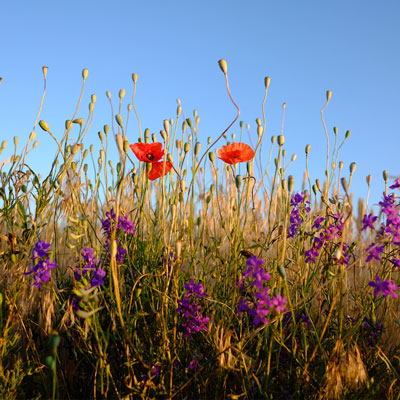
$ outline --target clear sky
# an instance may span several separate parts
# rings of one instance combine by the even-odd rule
[[[116,106],[119,88],[127,91],[126,104],[130,102],[133,87],[131,73],[138,73],[136,105],[144,126],[157,133],[162,127],[163,119],[175,117],[176,99],[180,97],[186,117],[192,116],[193,109],[197,109],[201,119],[199,129],[204,149],[207,136],[216,137],[234,117],[235,111],[225,91],[224,78],[216,62],[223,57],[227,60],[231,91],[241,110],[240,119],[251,125],[251,132],[256,138],[255,119],[261,116],[261,104],[264,94],[264,76],[270,76],[271,80],[266,107],[267,122],[266,139],[281,132],[282,102],[287,102],[284,131],[288,156],[295,152],[298,157],[290,171],[297,179],[298,189],[305,163],[304,146],[311,143],[310,166],[312,179],[324,177],[326,141],[319,113],[325,102],[326,90],[332,90],[332,99],[325,113],[325,120],[333,141],[332,128],[337,125],[341,139],[348,129],[352,134],[338,158],[344,161],[347,176],[350,162],[358,163],[351,188],[357,196],[366,197],[365,176],[372,174],[372,201],[377,202],[383,189],[382,170],[387,169],[391,175],[400,175],[399,153],[400,65],[400,3],[396,0],[380,2],[367,0],[305,1],[235,0],[194,1],[188,0],[112,1],[17,1],[4,0],[1,5],[0,26],[0,75],[3,79],[0,89],[0,140],[8,140],[11,149],[13,136],[18,135],[22,144],[28,140],[39,107],[43,84],[41,66],[48,66],[48,89],[41,117],[48,122],[54,133],[62,134],[65,120],[72,117],[81,87],[81,70],[88,67],[89,73],[84,99],[78,116],[86,118],[91,93],[97,94],[94,122],[85,143],[97,142],[97,131],[111,122],[105,91],[110,90]],[[36,130],[41,144],[27,161],[37,170],[46,172],[55,146],[38,126]],[[139,134],[132,114],[128,136],[133,143]],[[230,132],[239,132],[238,123]]]

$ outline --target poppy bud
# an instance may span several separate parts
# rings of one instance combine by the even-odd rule
[[[163,124],[165,132],[169,134],[169,127],[170,129],[169,123],[167,119],[165,119],[164,121],[163,119]]]
[[[251,161],[250,161],[246,163],[246,168],[249,175],[253,175],[252,166],[253,166],[253,162]]]
[[[386,170],[384,170],[382,174],[383,176],[383,178],[386,182],[388,179],[388,171]]]
[[[220,59],[218,62],[219,65],[222,71],[226,76],[227,73],[227,64],[225,59]]]
[[[240,189],[241,185],[242,185],[243,179],[241,175],[237,175],[235,178],[235,182],[237,189]]]
[[[132,104],[129,103],[127,106],[127,109],[129,113],[132,109]]]
[[[145,139],[149,139],[150,133],[150,132],[149,128],[146,128],[144,132],[144,135]]]
[[[273,136],[271,138],[271,143],[273,144],[275,142],[276,138],[277,137]]]
[[[308,144],[307,144],[305,148],[305,154],[308,155],[310,151],[311,146]]]
[[[86,158],[88,154],[88,150],[86,148],[83,153],[83,159],[85,159]]]
[[[209,152],[208,157],[209,155],[209,161],[210,159],[211,163],[214,163],[215,157],[215,153],[213,152]]]
[[[160,134],[164,141],[164,142],[166,141],[168,136],[166,131],[164,130],[160,130]]]
[[[293,154],[291,158],[291,162],[294,162],[296,160],[297,156],[296,154]]]
[[[104,132],[107,136],[109,132],[109,125],[104,125]]]
[[[265,89],[266,88],[267,90],[270,84],[270,77],[268,76],[264,78]]]
[[[108,99],[111,99],[111,95],[110,91],[106,91],[106,95]]]
[[[215,189],[215,185],[213,184],[211,185],[210,186],[209,190],[211,194],[213,194]]]
[[[201,148],[201,144],[200,142],[196,142],[194,150],[195,157],[196,156],[199,154]]]
[[[182,148],[182,142],[179,138],[177,141],[176,139],[176,148],[178,149]]]
[[[351,176],[354,172],[356,168],[356,164],[357,163],[353,162],[350,164],[349,171],[350,169],[350,171]]]
[[[137,83],[138,75],[137,73],[133,73],[132,76],[133,83],[135,84]]]
[[[179,104],[177,107],[177,117],[179,118],[180,115],[182,111],[182,108]]]
[[[94,103],[90,102],[92,103],[89,103],[89,111],[92,112],[93,112],[94,108]]]
[[[85,174],[87,174],[88,170],[88,165],[89,164],[85,163],[83,169]]]
[[[92,94],[91,96],[91,100],[93,103],[97,103],[96,102],[97,97],[96,94]]]
[[[207,144],[210,145],[212,140],[211,136],[210,138],[209,136],[207,139]]]
[[[88,76],[88,69],[84,69],[83,68],[82,73],[83,80],[86,80]]]
[[[276,169],[278,166],[278,158],[274,158],[274,162]]]
[[[89,150],[90,148],[90,153],[93,154],[94,146],[95,145],[91,144]]]
[[[332,91],[328,90],[326,93],[326,97],[328,103],[329,102],[332,94]]]
[[[33,148],[35,148],[39,145],[39,141],[35,141],[33,145]]]
[[[8,142],[4,140],[3,142],[2,140],[1,149],[4,150],[6,148],[8,143],[6,143]]]
[[[232,141],[234,141],[236,136],[235,132],[234,134],[233,132],[231,136],[232,137]]]
[[[167,156],[167,161],[169,161],[172,165],[173,163],[173,158],[172,154],[168,153]]]
[[[345,177],[342,177],[341,180],[341,184],[343,188],[347,193],[348,190],[348,186],[347,181]]]
[[[84,120],[81,118],[76,118],[78,119],[74,119],[72,122],[80,125],[81,127],[83,124]]]
[[[195,121],[195,125],[198,126],[200,121],[200,117],[198,116],[196,116]]]
[[[257,133],[258,137],[261,137],[263,132],[263,127],[260,125],[258,125],[257,128]]]
[[[123,130],[123,123],[122,118],[120,114],[116,114],[115,118],[117,123],[118,123],[118,124]]]
[[[314,195],[316,195],[318,191],[317,186],[314,184],[312,187],[312,188]]]
[[[351,132],[350,130],[347,130],[345,136],[346,139],[350,136]]]
[[[122,137],[120,133],[119,133],[115,135],[116,139],[118,151],[120,152],[120,155],[123,151],[123,141]]]
[[[257,118],[256,121],[257,126],[260,126],[261,124],[261,119],[259,118]]]
[[[127,154],[128,153],[130,148],[129,141],[125,140],[123,142],[123,146],[125,154]]]
[[[317,188],[320,190],[321,188],[320,184],[320,180],[318,179],[316,179],[316,182],[315,180]]]
[[[18,136],[14,136],[13,138],[14,144],[16,147],[18,145],[19,141],[19,140]]]
[[[289,192],[292,192],[294,188],[295,181],[293,176],[291,175],[289,175],[288,180],[288,186]]]
[[[367,175],[366,180],[367,184],[370,185],[372,178],[372,176],[371,175]]]
[[[47,66],[43,66],[42,68],[43,76],[44,74],[44,79],[46,79],[47,75],[48,66],[47,68]]]
[[[100,130],[98,133],[99,138],[101,141],[102,142],[103,142],[104,136],[102,132]]]
[[[283,146],[283,145],[285,141],[284,135],[279,135],[278,138],[278,144],[279,146]]]
[[[189,127],[192,129],[192,122],[191,118],[187,118],[186,121]]]
[[[278,271],[279,275],[283,278],[281,279],[286,279],[286,274],[285,267],[283,265],[279,265],[277,269],[278,269]]]
[[[76,172],[76,162],[72,162],[71,165],[71,169],[72,167],[73,172]]]
[[[39,125],[44,131],[49,132],[50,132],[50,129],[46,121],[42,120],[40,122],[39,120]]]
[[[334,162],[332,162],[332,169],[335,170],[336,168],[336,163]]]
[[[32,131],[29,137],[29,142],[33,141],[36,137],[36,132],[34,131]]]
[[[239,125],[242,130],[244,126],[244,121],[240,121]]]
[[[152,140],[154,144],[157,140],[155,133],[152,133]]]
[[[339,170],[343,170],[342,169],[344,165],[343,161],[339,161]]]
[[[121,100],[125,97],[126,91],[123,89],[122,88],[119,92],[119,97]]]
[[[186,142],[184,145],[184,152],[187,153],[189,151],[190,147],[190,142]]]
[[[337,127],[333,127],[334,136],[335,135],[339,134],[338,133],[338,128]]]
[[[284,159],[286,156],[286,150],[285,148],[282,152],[282,155]]]

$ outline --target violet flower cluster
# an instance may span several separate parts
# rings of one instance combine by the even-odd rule
[[[335,249],[339,249],[340,244],[335,242],[342,236],[343,226],[343,215],[337,214],[329,215],[325,218],[321,217],[316,217],[312,228],[317,230],[313,240],[312,246],[309,250],[305,251],[305,262],[315,264],[320,254],[321,249],[329,244],[329,245],[333,246],[332,253]],[[348,251],[348,245],[344,244],[342,245],[340,258],[336,260],[339,265],[347,265],[350,258]]]
[[[298,229],[301,223],[303,223],[310,212],[311,211],[309,198],[308,194],[302,192],[301,194],[297,193],[292,196],[290,203],[291,208],[290,219],[290,225],[288,231],[288,238],[292,238],[298,233]]]
[[[247,270],[242,272],[242,278],[238,285],[240,289],[245,292],[246,296],[239,301],[237,313],[247,313],[252,319],[253,325],[258,326],[268,324],[268,315],[274,308],[276,312],[285,312],[287,301],[286,297],[279,294],[272,296],[269,292],[269,287],[267,286],[267,282],[271,277],[269,273],[265,271],[263,267],[264,261],[256,256],[253,256],[248,259],[246,263],[248,267]]]
[[[24,275],[28,275],[33,274],[34,282],[30,285],[40,288],[42,284],[50,280],[50,270],[51,270],[58,266],[56,262],[51,263],[49,256],[49,252],[50,244],[45,242],[44,240],[39,240],[35,245],[32,252],[32,257],[30,258],[32,262],[29,266],[29,272],[24,273]]]
[[[367,340],[368,346],[372,347],[376,345],[383,331],[383,326],[381,322],[379,321],[374,322],[366,317],[364,317],[363,322],[363,329],[365,332],[365,336]]]
[[[374,291],[374,297],[376,297],[380,294],[381,294],[385,297],[389,296],[389,295],[396,299],[398,298],[398,294],[395,292],[398,290],[398,286],[392,281],[387,280],[383,281],[381,279],[377,274],[375,281],[370,281],[368,285],[375,288]]]
[[[120,239],[122,235],[135,234],[135,225],[132,221],[128,220],[127,216],[124,217],[120,216],[118,218],[118,223],[116,229],[116,234],[117,250],[116,259],[118,263],[123,263],[125,255],[127,254],[127,250],[123,248],[120,244]],[[116,215],[112,209],[108,212],[106,212],[106,218],[102,222],[102,227],[104,234],[106,237],[105,247],[108,249],[108,257],[111,258],[111,250],[110,243],[111,233],[115,226],[116,220]]]
[[[381,261],[382,258],[385,254],[385,245],[392,244],[396,246],[400,246],[400,217],[399,213],[400,209],[400,204],[396,200],[396,196],[392,193],[387,195],[383,192],[383,200],[379,204],[382,214],[386,216],[386,220],[382,222],[380,226],[376,231],[376,239],[366,250],[368,254],[366,262],[373,260]],[[378,216],[373,216],[371,212],[369,215],[364,215],[363,220],[362,232],[368,228],[373,231],[375,231],[374,223],[378,220]],[[400,268],[400,259],[398,256],[397,252],[391,252],[388,261],[393,264],[395,268]],[[390,186],[391,189],[400,189],[400,180],[396,179],[393,185]]]
[[[183,334],[183,338],[190,338],[195,333],[197,333],[202,330],[207,331],[210,318],[202,316],[201,307],[195,300],[204,297],[208,297],[202,284],[195,284],[193,278],[189,283],[183,285],[186,291],[178,302],[177,312],[183,315],[183,321],[179,329]]]
[[[81,281],[83,277],[90,282],[90,287],[96,287],[104,284],[103,278],[105,277],[106,273],[99,265],[100,259],[95,257],[93,248],[86,247],[80,251],[80,255],[77,259],[78,264],[75,269],[75,280]]]

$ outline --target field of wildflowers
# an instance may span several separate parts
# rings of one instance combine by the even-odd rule
[[[21,149],[16,136],[14,155],[0,161],[0,398],[9,399],[326,399],[400,399],[399,325],[400,203],[396,194],[400,188],[400,179],[389,183],[386,171],[378,216],[360,199],[356,211],[350,190],[355,164],[350,164],[350,176],[346,179],[342,162],[338,162],[340,147],[350,135],[348,131],[339,146],[336,127],[334,149],[329,149],[329,136],[322,116],[332,94],[329,90],[321,114],[328,145],[324,181],[310,182],[306,163],[304,181],[297,186],[286,170],[296,157],[287,162],[284,135],[265,140],[265,113],[257,120],[256,143],[253,149],[247,142],[244,122],[238,122],[239,135],[230,132],[241,112],[230,94],[226,61],[218,61],[226,81],[227,92],[237,110],[235,118],[220,135],[202,144],[198,141],[199,115],[187,119],[179,101],[175,117],[165,121],[158,136],[143,129],[134,104],[138,74],[133,74],[133,96],[125,117],[120,113],[126,90],[119,91],[119,111],[98,135],[101,149],[97,158],[92,144],[87,148],[83,141],[91,125],[96,98],[93,94],[87,119],[77,118],[80,105],[62,130],[50,126],[38,116],[28,142]],[[48,171],[33,171],[26,162],[27,155],[38,146],[35,130],[37,126],[56,141],[57,151]],[[139,135],[127,132],[129,114],[133,109],[139,124]],[[108,148],[116,143],[120,160],[110,160]],[[270,146],[268,159],[260,156],[262,146]],[[270,78],[265,78],[264,110]],[[83,69],[82,94],[88,71]],[[45,97],[47,70],[44,66],[44,93]],[[0,155],[8,143],[2,141]],[[311,149],[305,146],[306,160]]]

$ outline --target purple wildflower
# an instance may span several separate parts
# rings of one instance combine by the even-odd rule
[[[394,291],[398,290],[398,286],[392,281],[387,280],[383,281],[380,279],[379,275],[377,275],[375,281],[370,281],[368,285],[375,288],[374,291],[374,297],[377,297],[381,292],[384,297],[386,297],[390,295],[395,299],[399,298],[398,297],[397,293]]]
[[[276,295],[276,296],[271,299],[271,303],[275,306],[275,311],[278,312],[284,312],[286,311],[286,307],[285,306],[287,303],[287,299],[285,296],[283,297],[279,294]]]
[[[200,364],[196,358],[192,360],[191,360],[189,364],[188,368],[194,371],[200,368]]]
[[[363,322],[363,327],[367,334],[367,341],[369,346],[372,347],[377,343],[383,331],[383,326],[381,322],[377,320],[375,324],[373,321],[366,317],[364,317]]]
[[[390,189],[395,189],[400,188],[400,178],[396,178],[394,181],[393,185],[390,186]]]
[[[299,226],[303,222],[310,211],[310,203],[308,195],[304,193],[297,193],[292,196],[290,203],[291,207],[292,207],[290,215],[290,225],[288,231],[288,238],[292,238],[297,234]]]
[[[368,253],[369,254],[367,258],[366,257],[366,262],[368,262],[373,258],[379,261],[381,260],[380,255],[384,250],[384,246],[378,246],[374,243],[372,243],[366,250]]]
[[[100,259],[94,256],[94,249],[86,247],[80,251],[80,255],[77,259],[78,264],[75,270],[75,280],[81,281],[82,277],[83,277],[90,281],[90,287],[96,287],[104,284],[103,278],[107,274],[102,268],[98,266]]]
[[[374,223],[378,218],[377,216],[373,216],[371,212],[368,216],[366,215],[364,215],[363,220],[363,225],[361,229],[362,232],[368,228],[369,228],[372,230],[374,230]]]

